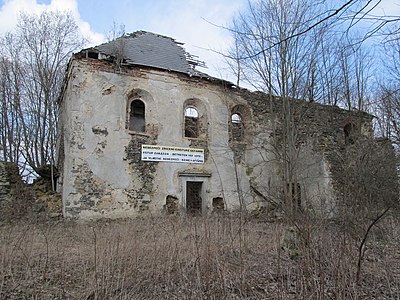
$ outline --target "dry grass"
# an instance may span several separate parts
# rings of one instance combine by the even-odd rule
[[[307,236],[296,244],[296,253],[291,259],[283,249],[283,237],[288,226],[281,223],[267,223],[260,220],[246,219],[235,216],[215,216],[208,218],[151,217],[135,220],[82,223],[62,222],[54,224],[28,224],[24,223],[1,225],[0,230],[0,299],[7,299],[400,299],[400,255],[399,251],[400,235],[398,224],[387,223],[385,237],[375,233],[371,249],[367,252],[360,283],[355,282],[356,260],[356,247],[346,236],[330,226],[304,225],[303,229]]]

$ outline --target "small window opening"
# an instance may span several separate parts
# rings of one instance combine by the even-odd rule
[[[297,209],[301,211],[302,207],[301,196],[301,188],[299,183],[292,183],[292,194],[293,206]]]
[[[134,131],[141,132],[145,132],[145,104],[140,100],[133,100],[130,105],[130,115],[129,126],[129,130]]]
[[[222,197],[214,197],[212,201],[213,211],[219,212],[224,210],[224,202]]]
[[[198,123],[198,119],[199,115],[197,109],[193,107],[187,107],[185,110],[185,137],[196,138],[197,138],[199,134]]]
[[[354,133],[355,135],[355,125],[352,123],[348,123],[350,124],[345,125],[343,129],[344,130],[345,140],[345,145],[354,144],[355,140]]]
[[[169,215],[172,214],[176,214],[178,211],[178,198],[174,196],[170,195],[169,194],[166,198],[166,203],[164,207],[165,208],[165,212]]]
[[[90,52],[90,50],[87,54],[87,58],[98,59],[99,57],[99,53],[95,52]]]
[[[231,117],[232,131],[232,136],[233,140],[239,141],[243,139],[244,135],[244,128],[241,115],[237,113],[233,113]]]
[[[242,123],[242,119],[240,115],[236,113],[232,115],[231,118],[233,124],[240,124]]]
[[[299,183],[288,183],[287,188],[287,192],[290,193],[290,196],[292,200],[293,209],[296,210],[300,211],[302,210],[301,191],[301,187]]]

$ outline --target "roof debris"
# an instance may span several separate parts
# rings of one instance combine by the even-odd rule
[[[195,69],[197,67],[201,67],[206,68],[205,62],[199,60],[198,57],[190,54],[182,47],[183,43],[178,42],[173,38],[144,31],[138,31],[133,33],[125,35],[114,40],[82,51],[88,53],[86,57],[93,57],[93,52],[98,54],[96,58],[103,59],[111,58],[119,60],[122,65],[136,65],[145,66],[183,73],[193,76],[206,77],[210,76]]]

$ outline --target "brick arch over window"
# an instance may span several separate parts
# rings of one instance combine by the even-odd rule
[[[150,93],[144,90],[136,89],[131,91],[128,95],[127,99],[126,116],[126,128],[131,132],[146,132],[146,128],[148,123],[147,116],[148,116],[154,101]]]
[[[195,138],[206,139],[208,136],[208,125],[207,110],[205,105],[200,99],[192,98],[193,99],[188,99],[184,102],[183,111],[183,133],[184,137],[191,138]]]
[[[249,128],[251,123],[251,115],[250,111],[248,107],[244,105],[235,105],[230,111],[229,123],[230,139],[232,141],[241,141],[245,140]]]

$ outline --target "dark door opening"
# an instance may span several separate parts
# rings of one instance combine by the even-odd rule
[[[202,200],[201,196],[202,186],[202,182],[188,181],[186,183],[186,205],[187,213],[194,214],[201,214],[202,210]]]

